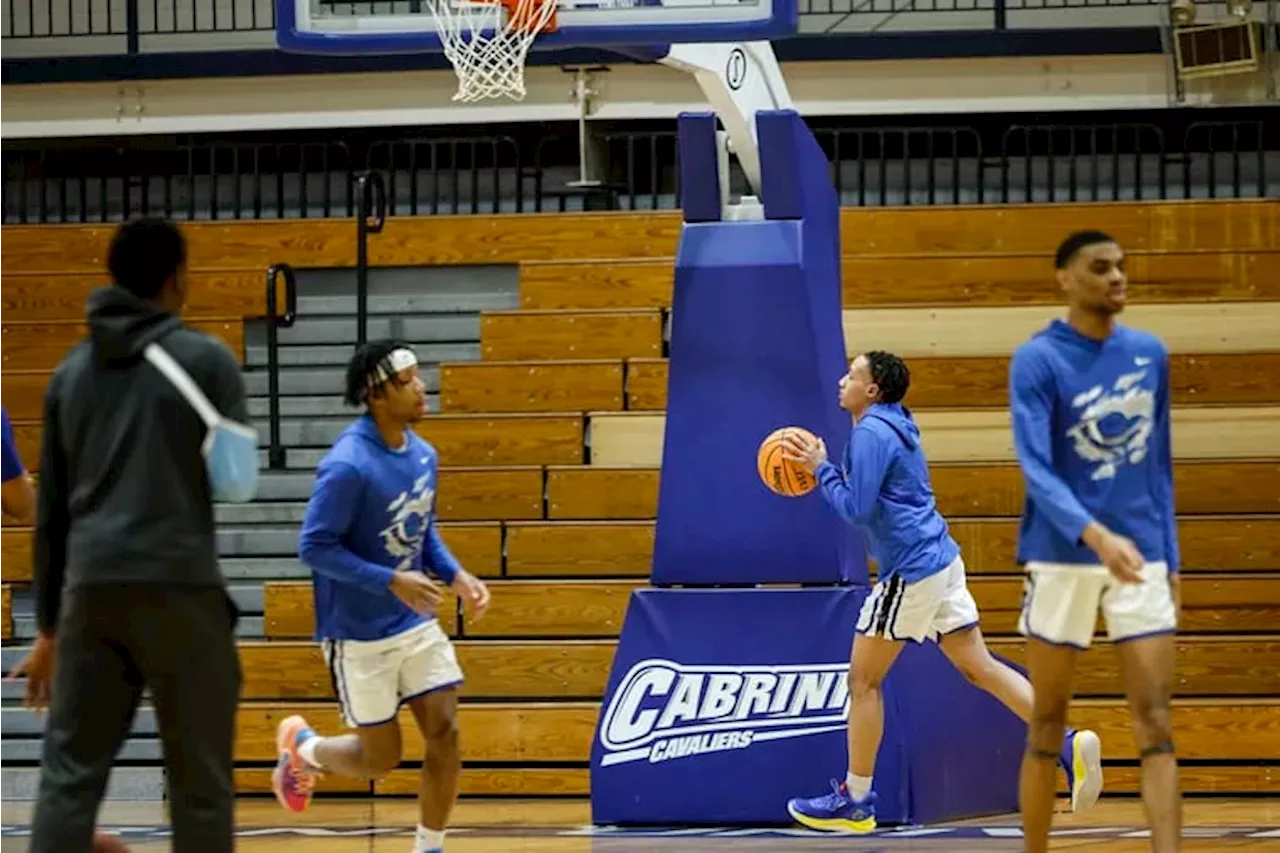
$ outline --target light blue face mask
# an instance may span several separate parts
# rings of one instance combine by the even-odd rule
[[[258,432],[253,428],[226,418],[214,407],[185,370],[164,350],[156,343],[147,346],[144,352],[145,358],[166,377],[198,413],[208,429],[201,448],[214,500],[220,502],[246,503],[256,496],[258,480]]]

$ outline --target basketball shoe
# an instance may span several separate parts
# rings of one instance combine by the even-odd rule
[[[272,786],[277,799],[283,807],[295,812],[302,812],[309,806],[314,786],[316,773],[299,754],[298,749],[306,741],[317,736],[302,716],[293,715],[282,720],[277,729],[277,748],[279,756],[272,778]]]
[[[876,794],[872,792],[860,801],[853,800],[849,794],[846,784],[831,780],[832,793],[812,798],[798,798],[788,801],[787,808],[792,818],[801,824],[812,829],[828,831],[840,831],[862,834],[872,833],[877,827],[875,807]]]
[[[1069,730],[1065,737],[1059,760],[1066,774],[1071,800],[1072,811],[1082,811],[1094,805],[1100,796],[1103,786],[1103,772],[1101,762],[1101,747],[1099,735],[1090,730]]]

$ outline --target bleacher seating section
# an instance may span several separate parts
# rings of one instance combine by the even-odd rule
[[[919,415],[940,501],[965,552],[985,628],[998,652],[1020,660],[1024,648],[1014,632],[1022,586],[1012,555],[1023,488],[1013,458],[1005,404],[1007,356],[1014,345],[1061,309],[1051,273],[1051,248],[1070,229],[1099,227],[1115,235],[1129,253],[1133,295],[1126,321],[1160,332],[1173,352],[1177,497],[1185,567],[1183,632],[1178,642],[1175,724],[1186,789],[1195,792],[1280,792],[1280,634],[1280,282],[1280,205],[1264,202],[1182,202],[843,211],[845,329],[849,349],[891,348],[909,358],[915,380],[908,402]],[[445,620],[467,674],[463,708],[464,794],[585,795],[593,725],[629,592],[644,583],[652,547],[666,380],[663,339],[680,218],[665,213],[392,218],[369,246],[373,266],[519,265],[519,309],[482,315],[480,361],[441,364],[437,412],[420,429],[438,447],[444,467],[438,504],[446,538],[473,571],[491,580],[495,603],[483,622],[452,611]],[[37,463],[42,388],[61,355],[82,333],[83,296],[99,281],[111,225],[8,227],[3,262],[3,393],[29,466]],[[189,223],[192,282],[188,319],[244,354],[244,320],[264,314],[264,268],[282,260],[301,268],[352,266],[355,230],[347,220]],[[262,637],[242,643],[245,683],[237,746],[239,790],[267,791],[275,721],[301,707],[323,729],[338,725],[330,680],[314,643],[309,584],[268,578],[262,589]],[[1078,673],[1075,722],[1098,728],[1104,739],[1111,792],[1136,792],[1137,762],[1113,655],[1104,641],[1087,653]],[[3,536],[3,638],[13,643],[12,594],[30,581],[30,530],[7,528]],[[416,793],[416,772],[407,766],[375,784],[326,777],[320,791]],[[422,742],[409,724],[406,756],[418,759]]]

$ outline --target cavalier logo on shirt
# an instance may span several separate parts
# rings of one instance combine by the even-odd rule
[[[418,478],[410,491],[403,492],[388,505],[387,509],[392,515],[391,524],[380,532],[386,552],[397,560],[396,570],[401,571],[411,569],[422,549],[429,517],[433,506],[434,490],[429,488],[430,474],[426,473]]]
[[[1140,463],[1146,457],[1148,440],[1153,429],[1155,409],[1155,392],[1141,384],[1149,371],[1145,368],[1120,375],[1108,392],[1099,384],[1072,399],[1072,408],[1079,410],[1077,423],[1067,431],[1075,451],[1082,460],[1098,463],[1090,478],[1096,481],[1114,478],[1120,465]],[[1137,365],[1149,363],[1151,359],[1134,359]]]

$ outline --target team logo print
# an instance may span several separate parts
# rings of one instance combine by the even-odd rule
[[[1140,463],[1147,455],[1149,438],[1153,428],[1155,407],[1155,392],[1141,384],[1149,371],[1145,368],[1120,375],[1108,392],[1098,385],[1072,399],[1072,408],[1080,410],[1076,424],[1067,431],[1075,452],[1082,460],[1098,463],[1090,479],[1101,480],[1115,478],[1120,465]],[[1137,359],[1140,364],[1150,360]]]
[[[415,481],[412,490],[402,493],[388,505],[387,511],[392,513],[391,523],[381,531],[383,544],[388,554],[397,560],[396,570],[407,570],[412,568],[422,548],[434,499],[434,490],[429,488],[430,474],[424,474]]]
[[[768,666],[688,666],[668,660],[650,658],[632,666],[606,707],[600,727],[600,741],[606,752],[600,763],[605,766],[644,760],[654,763],[708,753],[747,748],[756,743],[806,736],[845,729],[849,702],[847,682],[848,663]]]

